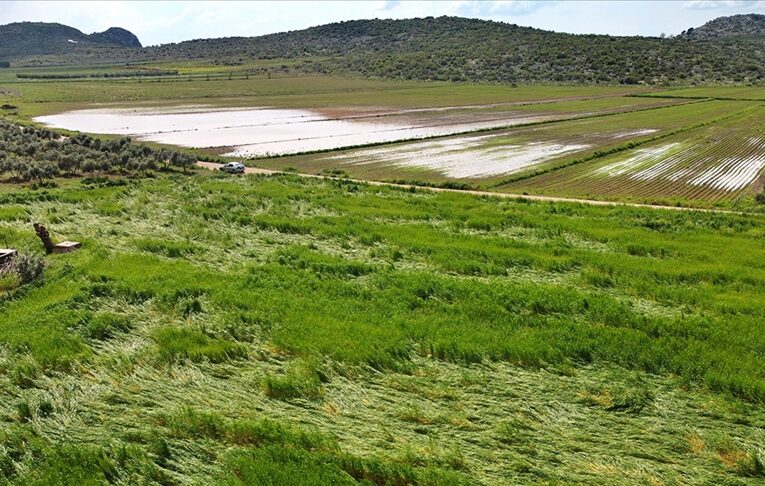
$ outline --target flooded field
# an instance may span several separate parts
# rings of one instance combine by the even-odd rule
[[[325,112],[314,110],[263,108],[214,108],[206,106],[181,106],[166,108],[119,108],[79,110],[35,118],[37,121],[52,127],[92,133],[126,135],[142,140],[187,147],[220,149],[225,155],[247,157],[288,154],[458,133],[484,128],[509,126],[574,115],[537,114],[509,109],[482,109],[476,106],[417,110],[388,111],[374,108]]]

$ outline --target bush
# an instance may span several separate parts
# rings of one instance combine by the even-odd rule
[[[42,256],[34,254],[19,254],[13,259],[11,267],[13,272],[17,274],[23,284],[31,283],[39,278],[43,275],[45,268],[45,262]]]
[[[10,263],[0,272],[0,276],[5,275],[13,275],[17,276],[21,284],[28,284],[38,279],[43,275],[45,268],[45,262],[42,256],[34,254],[17,254]]]
[[[40,186],[47,184],[51,179],[62,174],[71,176],[81,174],[89,174],[90,178],[102,177],[108,174],[141,174],[148,175],[148,171],[157,170],[161,165],[166,171],[173,167],[186,171],[196,163],[196,157],[190,154],[171,151],[164,149],[157,150],[142,144],[133,143],[129,137],[105,141],[83,134],[64,139],[58,132],[45,128],[23,127],[0,120],[0,175],[6,174],[15,181],[31,181]],[[4,104],[1,108],[5,110],[16,109],[13,105]]]

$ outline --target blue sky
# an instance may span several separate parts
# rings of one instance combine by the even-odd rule
[[[715,17],[744,13],[765,13],[765,0],[601,1],[472,1],[468,0],[416,1],[341,1],[327,2],[311,1],[257,2],[191,1],[151,2],[147,1],[59,2],[0,1],[0,24],[25,20],[57,22],[73,26],[87,33],[104,30],[112,26],[123,27],[135,33],[146,46],[199,38],[234,36],[251,36],[296,29],[337,21],[367,18],[404,18],[449,15],[489,19],[562,32],[579,33],[603,33],[618,35],[645,35],[676,34],[689,27],[696,27]]]

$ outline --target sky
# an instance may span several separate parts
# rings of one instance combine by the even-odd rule
[[[298,29],[345,20],[376,18],[406,18],[449,15],[493,20],[561,32],[656,36],[677,34],[690,27],[697,27],[716,17],[746,13],[765,13],[765,0],[564,1],[481,0],[397,1],[219,1],[66,1],[48,2],[0,0],[0,24],[22,21],[56,22],[72,26],[86,33],[98,32],[114,26],[125,28],[136,34],[145,46],[201,38],[236,36],[252,36]]]

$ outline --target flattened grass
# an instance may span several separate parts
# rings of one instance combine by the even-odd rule
[[[43,191],[11,191],[3,196],[35,216],[62,218],[49,226],[57,234],[88,242],[78,253],[52,256],[44,281],[4,297],[0,314],[0,374],[7,403],[0,413],[22,431],[42,430],[37,456],[56,465],[63,431],[75,447],[82,446],[88,477],[126,482],[286,480],[282,473],[303,470],[311,481],[443,484],[453,482],[589,482],[628,483],[640,479],[757,480],[765,377],[763,334],[765,268],[759,260],[765,228],[764,217],[525,202],[455,194],[440,194],[280,176],[243,178],[164,177],[120,187],[83,188],[76,184]],[[21,431],[0,448],[1,479],[31,479],[30,458],[17,452],[29,441]],[[0,240],[23,247],[36,241],[25,221],[0,221]],[[135,241],[193,241],[194,252],[175,255],[138,249]],[[216,412],[168,413],[185,405]],[[119,200],[120,214],[98,210]],[[314,435],[306,423],[334,433]],[[618,448],[616,460],[603,444]],[[614,369],[617,379],[598,370]]]
[[[154,201],[158,211],[180,211],[167,228],[173,240],[134,234],[128,242],[140,241],[169,259],[119,252],[81,262],[88,280],[152,300],[163,311],[182,318],[204,311],[213,315],[239,313],[270,316],[260,331],[277,347],[299,355],[319,353],[341,361],[397,369],[416,348],[442,359],[465,362],[505,360],[533,367],[572,359],[583,363],[605,361],[654,373],[676,373],[693,382],[755,401],[765,401],[765,364],[760,356],[765,344],[757,329],[765,308],[760,289],[765,283],[761,267],[754,258],[763,232],[762,218],[714,214],[667,212],[628,208],[598,208],[559,204],[529,204],[453,194],[422,194],[332,182],[306,181],[282,177],[233,181],[184,180],[176,188],[167,180],[145,183],[149,192],[164,191],[166,199]],[[77,324],[88,310],[77,304],[78,287],[66,275],[7,305],[6,315],[22,323],[3,328],[3,340],[27,347],[47,365],[64,358],[88,355],[88,348],[65,330]],[[196,331],[171,327],[154,334],[164,357],[217,360],[242,355],[238,347]],[[239,243],[219,245],[214,238],[196,241],[193,254],[171,244],[208,225],[228,232],[226,212],[210,213],[190,202],[199,197],[207,203],[237,195],[238,210],[255,213],[270,209],[238,227]],[[651,313],[636,305],[643,301],[683,312]],[[209,258],[230,268],[221,272],[203,264]],[[270,250],[260,242],[264,232],[274,244]],[[516,273],[539,275],[534,280],[513,278]],[[146,207],[125,207],[127,218]],[[354,248],[357,256],[349,257],[343,247]]]

